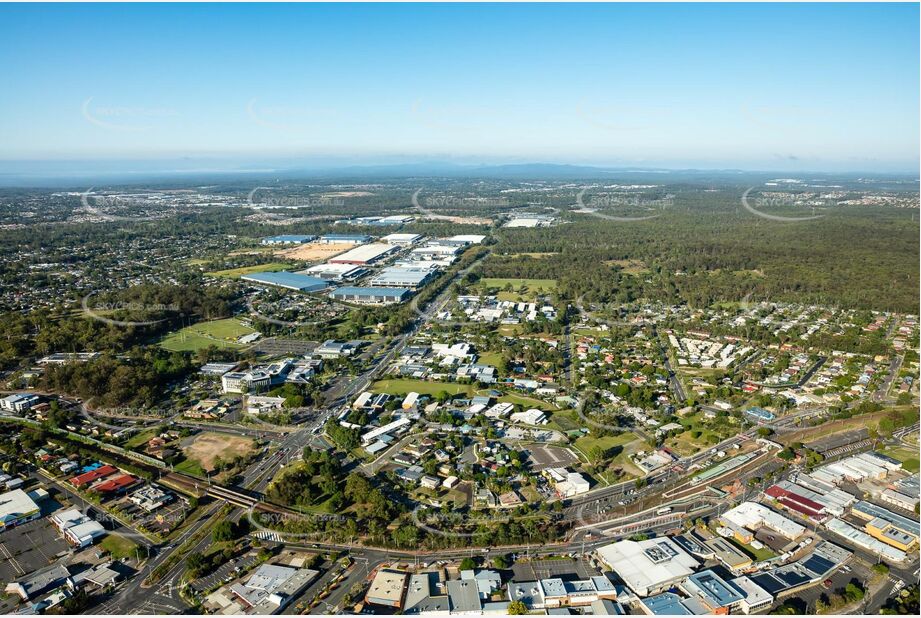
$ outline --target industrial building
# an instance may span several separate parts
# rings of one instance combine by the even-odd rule
[[[324,263],[310,267],[296,274],[304,274],[309,276],[331,281],[347,281],[356,279],[362,276],[369,271],[365,268],[351,264]]]
[[[407,288],[416,289],[424,285],[434,277],[435,272],[427,269],[419,269],[396,267],[390,267],[382,270],[369,281],[370,285],[376,287]]]
[[[392,245],[380,243],[373,243],[357,247],[328,260],[328,263],[335,264],[370,265],[398,251],[400,247]]]
[[[824,523],[825,527],[830,531],[847,539],[851,542],[868,550],[889,562],[901,562],[905,560],[906,556],[905,552],[879,540],[841,520],[836,518],[832,518]]]
[[[405,233],[393,233],[380,238],[381,242],[394,245],[407,246],[417,243],[423,238],[421,234]]]
[[[411,296],[412,292],[410,289],[404,288],[350,287],[342,287],[330,293],[330,297],[336,300],[361,304],[390,304],[403,302]]]
[[[330,285],[326,280],[301,274],[284,271],[272,272],[254,273],[242,276],[241,279],[250,282],[264,284],[298,291],[309,292],[313,292],[325,289]]]

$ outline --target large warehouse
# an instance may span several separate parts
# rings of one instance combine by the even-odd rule
[[[317,277],[326,280],[332,280],[336,281],[345,280],[352,280],[360,277],[367,273],[367,269],[351,264],[335,264],[325,263],[310,267],[300,273],[310,276]]]
[[[288,289],[309,292],[325,289],[328,285],[327,281],[319,278],[285,271],[271,272],[255,273],[242,276],[243,280],[256,283],[265,284]]]
[[[371,243],[373,244],[363,245],[350,250],[327,261],[332,264],[343,264],[364,265],[371,264],[399,250],[398,246],[380,243]]]
[[[364,304],[390,304],[402,302],[409,298],[412,292],[406,288],[343,287],[331,292],[330,297],[336,300]]]
[[[370,280],[370,285],[376,287],[403,287],[415,289],[423,285],[431,279],[436,274],[432,270],[391,267],[382,270]]]

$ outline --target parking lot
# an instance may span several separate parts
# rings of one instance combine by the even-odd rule
[[[546,578],[559,577],[565,580],[580,579],[600,575],[599,571],[592,566],[588,559],[581,557],[577,558],[545,559],[522,562],[516,562],[513,566],[513,581],[517,582],[526,581],[534,581]]]
[[[578,461],[577,457],[571,450],[567,448],[543,445],[535,445],[528,448],[526,452],[528,461],[532,469],[537,470],[558,467],[566,467]]]
[[[15,580],[27,574],[46,567],[53,563],[57,558],[68,553],[71,549],[46,517],[7,530],[0,534],[0,581],[7,583]]]
[[[207,576],[194,581],[192,586],[195,590],[200,591],[208,590],[222,583],[226,580],[234,578],[237,574],[234,570],[239,567],[239,571],[243,571],[254,564],[258,559],[256,551],[251,551],[222,565],[214,572]]]

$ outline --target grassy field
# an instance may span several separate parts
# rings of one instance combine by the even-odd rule
[[[130,449],[134,449],[146,444],[149,440],[157,435],[155,429],[149,429],[137,433],[124,443],[124,448]]]
[[[880,451],[886,455],[902,462],[904,470],[913,473],[917,473],[921,467],[921,462],[917,450],[913,450],[907,447],[898,446],[894,447],[888,447]]]
[[[607,451],[617,446],[622,446],[639,438],[631,432],[623,432],[615,435],[599,437],[585,436],[579,438],[574,442],[575,447],[584,453],[588,454],[590,450],[597,446]]]
[[[136,557],[137,544],[131,540],[121,535],[110,532],[99,544],[100,549],[107,551],[112,559],[122,559],[132,557]]]
[[[190,458],[187,458],[175,466],[175,471],[194,476],[201,477],[205,477],[206,473],[198,461]]]
[[[409,392],[415,392],[425,395],[435,395],[443,391],[452,395],[463,394],[470,396],[475,391],[475,386],[462,384],[437,382],[413,379],[385,379],[373,383],[369,389],[375,392],[394,394],[405,394]]]
[[[497,352],[488,351],[490,352],[484,352],[478,356],[477,362],[480,363],[494,366],[498,366],[502,359],[502,353]]]
[[[553,411],[558,409],[557,406],[542,400],[517,394],[507,394],[498,398],[498,401],[503,402],[516,404],[524,408],[536,408],[545,411]]]
[[[158,343],[163,347],[172,351],[194,351],[214,345],[220,348],[234,348],[243,347],[235,340],[242,336],[255,332],[252,328],[244,325],[236,318],[224,319],[198,323],[168,334]]]
[[[264,264],[204,273],[207,275],[216,277],[233,278],[238,278],[244,275],[261,272],[278,271],[293,267],[290,263],[284,262],[273,262]]]
[[[537,294],[545,294],[551,292],[555,289],[557,284],[556,280],[548,279],[524,279],[502,278],[484,278],[479,283],[485,288],[497,288],[502,291],[507,286],[511,286],[512,292],[500,291],[497,296],[501,300],[507,300],[519,302],[533,300]]]

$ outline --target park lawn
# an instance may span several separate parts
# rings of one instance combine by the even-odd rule
[[[284,270],[294,266],[287,262],[271,262],[265,264],[255,265],[204,273],[209,276],[228,278],[238,278],[242,276],[255,273]]]
[[[917,450],[913,450],[906,447],[897,446],[895,447],[886,447],[880,452],[901,462],[903,469],[912,473],[918,473],[921,468],[921,462],[919,458]]]
[[[193,352],[213,345],[219,348],[241,348],[242,344],[237,343],[236,339],[245,335],[255,332],[255,330],[243,324],[236,318],[227,318],[216,320],[197,323],[167,334],[160,340],[159,345],[164,348],[173,351],[189,351]]]
[[[384,379],[373,383],[369,389],[374,392],[392,394],[406,394],[410,392],[416,392],[422,395],[436,395],[443,391],[453,395],[464,394],[470,397],[474,391],[474,385],[453,383],[437,382],[415,379]]]
[[[103,540],[99,542],[99,547],[103,550],[109,553],[110,557],[114,559],[122,559],[136,556],[138,545],[134,542],[126,537],[110,531]]]

